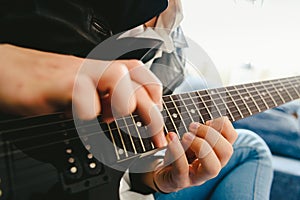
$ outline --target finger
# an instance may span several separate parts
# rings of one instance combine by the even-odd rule
[[[172,132],[170,132],[167,137],[169,141],[169,142],[166,154],[164,160],[164,165],[169,167],[166,167],[160,170],[158,170],[156,177],[156,182],[159,188],[164,191],[166,192],[170,192],[178,190],[188,186],[189,184],[189,167],[185,154],[184,150],[176,134]]]
[[[199,184],[205,182],[205,181],[214,177],[220,172],[221,168],[221,164],[217,156],[211,147],[208,143],[208,142],[203,139],[198,137],[194,137],[190,146],[190,148],[195,154],[198,158],[199,165],[197,166],[194,165],[194,168],[192,168],[190,176],[193,183],[194,184]],[[182,140],[183,143],[190,143],[192,138],[193,138],[192,133],[185,133]]]
[[[232,144],[234,143],[237,138],[237,133],[234,128],[232,124],[229,120],[228,117],[221,117],[219,118],[205,122],[207,123],[205,124],[213,128],[219,132]]]
[[[74,105],[73,109],[78,116],[78,117],[82,119],[87,120],[91,119],[95,117],[99,114],[101,110],[100,101],[96,88],[93,82],[89,77],[85,76],[77,76],[77,77],[74,84],[73,101],[73,105]]]
[[[105,94],[103,95],[107,95],[111,105],[112,111],[111,109],[112,115],[116,118],[121,116],[125,116],[133,112],[136,108],[136,98],[132,84],[132,80],[131,79],[127,68],[124,64],[114,63],[108,67],[98,83],[98,87],[100,91]]]
[[[189,128],[191,132],[204,139],[208,142],[211,147],[215,152],[220,162],[222,167],[225,166],[231,157],[233,152],[233,148],[231,143],[230,143],[217,131],[211,127],[197,123],[191,123]]]
[[[162,89],[162,84],[158,78],[148,69],[147,69],[141,61],[135,60],[121,60],[119,61],[125,64],[129,70],[130,74],[132,80],[144,86],[153,102],[159,106],[160,110],[162,109],[162,103],[161,101],[162,97],[162,93],[163,87]]]
[[[163,130],[164,122],[160,111],[157,106],[150,98],[148,94],[143,87],[134,82],[134,86],[135,94],[138,98],[137,99],[137,112],[139,116],[142,116],[142,119],[148,131],[148,135],[144,135],[143,137],[147,137],[151,136],[153,141],[154,145],[158,147],[162,147],[167,145],[167,143]]]
[[[136,107],[136,100],[133,94],[133,90],[131,84],[131,80],[130,75],[128,69],[125,64],[117,61],[102,61],[96,60],[86,59],[83,63],[78,73],[79,74],[83,74],[89,76],[97,87],[98,91],[102,97],[108,94],[110,102],[112,108],[110,116],[115,116],[117,117],[124,116],[134,111]],[[108,118],[105,115],[104,118]],[[111,97],[114,95],[114,98]]]
[[[162,85],[158,78],[148,69],[144,67],[143,63],[139,62],[139,63],[143,65],[139,65],[133,68],[128,65],[126,66],[129,67],[131,79],[136,82],[143,86],[145,88],[153,102],[158,105],[160,110],[162,110],[162,89],[163,91]],[[128,63],[129,61],[125,62]]]

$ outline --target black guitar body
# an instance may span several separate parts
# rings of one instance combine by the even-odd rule
[[[82,142],[73,128],[70,132],[66,123],[59,123],[53,127],[53,122],[60,118],[60,115],[54,114],[32,120],[9,121],[7,116],[5,116],[5,122],[0,123],[1,132],[0,139],[0,200],[51,200],[55,199],[74,200],[113,199],[119,200],[119,184],[124,172],[114,169],[103,164],[93,157],[87,149],[91,148]],[[47,123],[52,125],[48,127],[34,127],[37,121],[42,124]],[[18,130],[18,127],[24,127],[25,124],[33,127],[29,129],[22,129]],[[123,164],[124,168],[129,167],[131,160]],[[14,130],[6,133],[5,130]],[[90,138],[87,137],[87,143]]]

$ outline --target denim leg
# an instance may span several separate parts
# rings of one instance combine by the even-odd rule
[[[227,165],[223,168],[218,176],[202,185],[188,188],[169,194],[163,194],[157,193],[154,195],[157,200],[169,200],[173,199],[180,200],[187,200],[191,199],[200,200],[207,199],[220,200],[218,199],[227,200],[250,200],[255,199],[260,200],[269,199],[270,189],[273,175],[273,171],[271,161],[271,153],[263,140],[258,136],[249,130],[238,129],[239,136],[234,145],[234,153]]]

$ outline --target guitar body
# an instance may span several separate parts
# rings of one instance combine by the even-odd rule
[[[30,122],[25,120],[19,121],[6,116],[2,116],[5,120],[0,122],[1,133],[0,136],[0,199],[7,200],[51,200],[55,199],[74,200],[119,199],[119,184],[124,172],[114,169],[103,164],[96,159],[91,157],[89,152],[77,135],[76,131],[66,131],[61,135],[62,128],[61,123],[54,126],[18,130],[18,127],[25,125],[20,123],[24,123],[28,125],[32,125],[38,121],[30,119]],[[59,115],[52,115],[38,118],[39,123],[50,123],[59,118]],[[131,161],[124,164],[125,168],[130,166]],[[9,129],[16,130],[5,133]]]

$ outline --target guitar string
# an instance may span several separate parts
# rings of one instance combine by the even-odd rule
[[[65,130],[67,129],[55,132],[50,133],[50,134],[54,134],[54,133],[66,131],[71,130],[69,129]],[[28,140],[33,138],[29,138],[29,137],[23,140]],[[38,137],[43,137],[46,135],[41,135],[43,136],[35,136]],[[210,111],[207,109],[202,109],[203,110]],[[216,108],[213,106],[211,107],[209,108]],[[224,111],[227,113],[227,112],[225,109]],[[232,111],[228,112],[231,113],[232,113]],[[233,108],[235,107],[231,107],[229,108]],[[19,138],[19,140],[17,139],[19,142],[20,140]],[[201,110],[201,109],[200,107],[200,112]],[[122,128],[124,128],[123,126]]]
[[[30,128],[26,128],[28,127],[21,129],[14,129],[7,131],[9,132],[13,132],[22,130],[26,130],[34,128],[37,128],[31,126]],[[202,104],[206,103],[207,105],[207,102],[211,103],[213,99],[214,101],[222,99],[224,100],[224,98],[221,98],[217,99],[211,98],[210,100],[203,102],[196,102]],[[200,108],[199,107],[200,111],[203,110],[209,110],[208,108],[214,108],[216,107],[214,106],[210,106],[207,108]],[[234,102],[235,101],[228,101],[230,102],[226,101],[226,102],[224,101],[226,104]],[[69,121],[71,120],[67,120],[63,121],[60,121],[60,123],[63,122]],[[223,106],[223,104],[216,104],[219,106]],[[230,106],[232,107],[228,107],[230,108],[234,108],[237,106]],[[51,123],[47,123],[46,126],[51,125]],[[258,96],[259,96],[258,94],[256,95],[252,95],[253,97]],[[187,99],[183,99],[186,100],[190,100],[190,98],[185,98]],[[55,122],[55,123],[52,123],[52,125],[56,123],[58,123],[59,122]],[[196,96],[194,97],[192,98],[199,98]],[[251,102],[247,102],[248,104],[253,102],[249,101]],[[240,104],[242,105],[237,105],[240,106],[245,104]],[[4,132],[2,134],[6,133],[8,132]],[[238,94],[235,96],[239,96]],[[177,102],[180,100],[175,101]],[[84,127],[85,126],[81,127],[84,128]],[[241,101],[240,99],[239,101]],[[123,126],[122,128],[124,128]],[[180,109],[180,106],[179,107]]]
[[[72,119],[63,119],[65,120],[58,121],[51,123],[47,123],[35,125],[27,127],[20,128],[23,130],[24,128],[24,130],[28,128],[28,129],[40,127],[40,126],[51,125],[67,122],[70,122],[74,120]],[[1,133],[14,132],[18,130],[18,127],[17,129],[13,129],[6,131],[4,131],[0,132],[0,134],[1,136]],[[225,91],[219,92],[219,94],[224,93],[226,95],[227,91],[230,92],[237,92],[237,90],[229,90]],[[204,97],[209,97],[208,90],[202,90],[199,92],[206,92],[206,95],[201,95]],[[21,118],[13,120],[8,120],[8,122],[14,121],[18,121],[23,119]],[[294,86],[290,86],[292,87],[286,87],[286,89],[294,89]],[[214,89],[208,89],[211,90],[217,90],[221,88],[216,88]],[[244,88],[239,88],[239,90],[244,90]],[[247,93],[241,93],[242,95],[245,94],[250,94],[246,92]],[[238,96],[238,94],[234,95],[231,96],[235,97],[233,96]],[[168,96],[163,96],[165,97],[170,96],[172,95],[166,95]],[[260,96],[255,94],[255,97]],[[195,97],[195,96],[192,98],[198,98],[197,96]],[[253,87],[255,91],[257,89]],[[267,90],[265,90],[261,92],[265,92]],[[23,118],[26,119],[28,119],[28,117]],[[7,121],[4,121],[0,123],[3,123]],[[272,93],[276,92],[277,91],[273,91]],[[184,93],[180,95],[187,94],[185,93]],[[249,95],[253,97],[254,97],[253,95]],[[170,102],[166,102],[164,103],[168,103]],[[233,86],[228,86],[231,87]],[[249,91],[252,92],[254,91]],[[192,93],[194,92],[189,92]],[[221,94],[220,96],[222,97]],[[174,96],[173,94],[172,96]],[[210,101],[209,99],[208,101]],[[273,87],[272,88],[273,90]]]
[[[23,149],[23,151],[25,151],[32,150],[36,148],[40,148],[46,146],[53,145],[61,142],[62,141],[57,141],[59,142],[49,143],[45,145],[41,145],[37,147],[38,146],[29,147],[31,148]],[[91,133],[86,135],[86,137],[91,136],[95,134],[98,134],[98,132],[94,133]],[[77,137],[73,137],[75,138],[70,138],[68,139],[69,141],[74,140],[79,138]],[[1,155],[0,155],[1,158],[3,156]],[[19,152],[21,152],[20,149]],[[13,151],[12,154],[14,153]]]
[[[210,90],[215,90],[224,89],[222,88],[213,88],[211,89],[203,90],[201,91],[206,91],[206,92]],[[256,90],[256,87],[258,86],[252,85],[252,86],[248,88],[251,89],[251,88],[255,90]],[[16,121],[21,119],[23,118],[18,118],[20,119],[6,120],[7,122],[12,121]],[[236,86],[241,86],[246,87],[244,86],[249,85],[249,82],[248,84],[238,85]],[[290,84],[290,80],[285,80],[286,82]],[[298,84],[300,84],[299,80],[295,79],[297,80],[293,80],[298,82]],[[230,92],[234,91],[233,92],[237,91],[235,90],[228,90]],[[292,86],[287,88],[296,87],[293,85],[291,85]],[[171,96],[171,95],[167,95],[163,97],[170,96]],[[24,119],[28,118],[30,117],[24,117]],[[266,84],[269,85],[271,85],[271,83]],[[275,87],[271,87],[272,90]],[[258,83],[263,83],[261,82],[255,82]],[[229,86],[227,87],[231,87],[233,86]],[[222,92],[224,91],[220,92],[220,93],[224,93]],[[226,89],[226,87],[223,88]],[[297,90],[296,92],[298,93]],[[253,82],[252,84],[254,84]],[[185,94],[184,92],[183,94]],[[243,91],[243,88],[242,89]]]
[[[20,151],[19,149],[19,153],[23,153]],[[42,164],[41,163],[41,165],[42,165]],[[54,170],[55,170],[55,169],[54,168]]]

